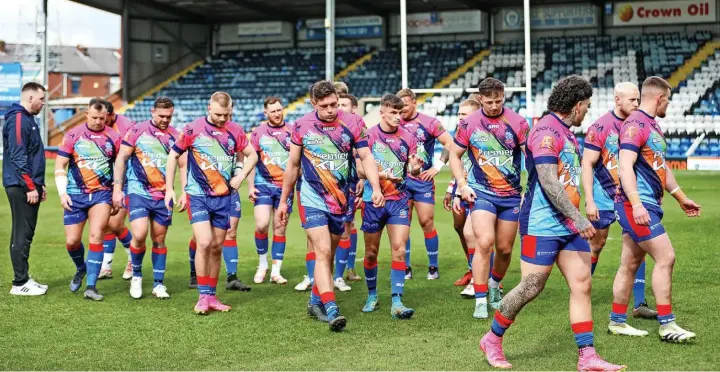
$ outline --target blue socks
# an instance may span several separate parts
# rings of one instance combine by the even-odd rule
[[[89,246],[89,250],[87,262],[86,264],[87,268],[87,272],[86,283],[88,288],[95,288],[95,287],[100,270],[103,258],[103,244],[95,244],[91,243]]]
[[[286,247],[286,236],[273,236],[272,251],[272,260],[282,261],[283,260]]]
[[[357,232],[356,228],[351,230],[350,241],[350,249],[348,257],[347,269],[355,269],[355,264],[357,248],[357,242],[358,238],[357,236]]]
[[[578,348],[580,349],[593,346],[594,341],[593,328],[593,321],[586,321],[584,322],[574,323],[571,325]]]
[[[193,239],[191,239],[189,245],[189,259],[190,271],[190,275],[194,277],[196,276],[195,264],[196,246],[196,241]]]
[[[163,284],[166,269],[167,247],[163,246],[159,246],[159,243],[153,243],[152,254],[153,273],[154,285]]]
[[[496,311],[491,324],[491,330],[495,335],[502,338],[504,334],[514,321],[507,318],[501,314],[499,310]]]
[[[638,268],[636,274],[635,279],[632,290],[634,299],[634,308],[638,308],[641,304],[645,302],[646,266],[645,260],[644,259]]]
[[[226,268],[227,276],[232,275],[237,273],[238,257],[239,256],[237,244],[235,240],[225,240],[223,244],[222,253]]]
[[[393,297],[393,303],[397,297],[399,301],[404,292],[405,274],[405,263],[400,261],[392,261],[391,268],[391,293]],[[375,264],[375,276],[377,276],[377,261]]]
[[[144,257],[146,252],[146,246],[138,247],[134,247],[130,246],[131,253],[131,257],[133,272],[133,277],[142,277],[142,265]]]
[[[425,243],[430,267],[438,267],[438,263],[439,243],[438,235],[436,230],[434,230],[429,233],[425,233]]]
[[[310,283],[314,283],[314,273],[315,263],[316,257],[315,252],[310,252],[306,254],[306,267],[309,279],[310,279]],[[319,292],[318,295],[319,297]]]
[[[350,240],[340,240],[336,251],[335,258],[335,272],[334,279],[342,278],[349,258],[350,248],[351,243]]]
[[[626,323],[627,319],[627,304],[612,303],[612,307],[610,315],[610,320],[614,322],[621,323]]]
[[[405,261],[406,267],[411,267],[411,263],[410,259],[411,255],[411,241],[409,236],[406,243],[406,248]]]
[[[66,245],[66,250],[67,248],[68,253],[76,267],[77,271],[85,271],[87,270],[84,258],[85,249],[83,244],[81,242],[78,246],[74,246]]]
[[[369,262],[366,257],[364,261],[364,268],[366,284],[368,288],[368,295],[377,295],[377,276],[378,270],[377,265],[377,261]],[[404,281],[404,271],[405,267],[403,267],[403,283]]]
[[[257,232],[255,232],[255,238],[256,250],[259,256],[260,255],[267,254],[268,252],[268,235],[266,234],[261,234]]]

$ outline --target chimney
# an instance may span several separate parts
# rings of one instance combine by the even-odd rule
[[[81,45],[77,45],[76,48],[79,52],[86,56],[89,56],[88,49],[88,48]]]

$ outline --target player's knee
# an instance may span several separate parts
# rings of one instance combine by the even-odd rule
[[[100,231],[93,231],[91,230],[89,234],[89,239],[88,239],[90,243],[102,243],[105,234],[104,234]]]
[[[260,224],[256,224],[256,233],[260,235],[267,235],[269,230],[269,224],[259,223]],[[231,231],[228,231],[228,235],[230,232]]]
[[[482,256],[489,256],[492,254],[493,250],[494,243],[492,239],[485,238],[481,238],[476,240],[476,253],[474,254],[479,254]]]
[[[669,250],[671,251],[662,255],[662,257],[658,257],[656,260],[655,265],[665,269],[671,270],[674,266],[675,262],[675,254],[673,250]]]
[[[544,289],[547,281],[548,275],[544,274],[545,275],[530,275],[522,279],[521,283],[523,291],[526,295],[526,300],[528,301],[533,299],[539,295]]]
[[[226,234],[225,240],[236,240],[237,232],[236,230],[230,229],[232,230],[228,230]]]
[[[601,252],[605,245],[607,241],[607,237],[597,237],[594,239],[589,241],[591,249],[594,253],[598,254]]]
[[[435,228],[433,219],[431,218],[420,218],[419,221],[423,232],[428,233],[432,232]]]
[[[133,236],[131,240],[131,245],[134,247],[138,247],[145,243],[145,238],[144,236],[134,235]]]
[[[512,252],[513,246],[509,244],[497,244],[495,248],[497,254],[503,256],[508,256],[512,254]]]
[[[585,275],[577,276],[572,279],[567,281],[571,282],[570,289],[571,295],[581,296],[585,296],[589,297],[591,293],[591,277],[590,272]]]
[[[365,255],[365,259],[369,262],[376,262],[377,260],[378,251],[376,250],[366,250]]]
[[[66,236],[66,246],[73,247],[79,247],[82,243],[82,236]]]

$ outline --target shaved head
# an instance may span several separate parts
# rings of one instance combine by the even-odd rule
[[[219,106],[224,108],[231,107],[232,107],[232,99],[228,93],[218,91],[212,94],[210,100],[210,105],[214,102],[216,102]]]
[[[630,82],[621,82],[616,85],[614,89],[615,106],[614,111],[616,115],[621,118],[627,118],[631,113],[637,109],[640,103],[640,93],[637,85]]]

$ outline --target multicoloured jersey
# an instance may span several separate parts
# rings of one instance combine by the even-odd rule
[[[526,166],[528,170],[528,181],[526,191],[520,212],[520,234],[536,236],[564,236],[574,234],[578,232],[572,221],[566,217],[551,203],[540,184],[536,168],[537,164],[556,164],[558,178],[573,205],[579,208],[580,198],[580,192],[579,188],[581,171],[579,147],[576,138],[567,125],[559,117],[552,113],[543,117],[530,131],[526,148]]]
[[[282,189],[283,180],[283,176],[289,157],[289,150],[291,135],[291,130],[285,122],[280,126],[274,127],[265,122],[253,130],[250,141],[258,155],[258,163],[254,179],[255,185],[259,185],[278,188]]]
[[[185,126],[178,139],[173,146],[173,150],[180,154],[189,151],[188,158],[188,182],[184,191],[189,195],[196,196],[223,196],[230,195],[231,189],[229,182],[232,178],[236,161],[236,154],[244,150],[249,144],[246,134],[239,125],[233,122],[229,122],[222,128],[211,123],[204,117],[196,120]]]
[[[125,137],[126,134],[131,127],[135,125],[135,123],[125,116],[120,114],[116,114],[116,117],[113,123],[108,128],[117,132],[121,139]]]
[[[522,148],[525,144],[529,130],[529,126],[527,120],[510,109],[504,108],[499,117],[488,117],[483,110],[476,111],[461,121],[455,134],[455,142],[458,146],[468,149],[472,166],[468,173],[468,184],[475,190],[483,194],[483,198],[489,198],[499,201],[508,198],[519,199],[522,189],[520,182],[521,176],[521,160]]]
[[[135,124],[128,132],[121,143],[131,148],[133,152],[128,161],[127,177],[128,181],[128,194],[136,195],[155,200],[160,200],[164,198],[166,168],[167,158],[171,148],[179,138],[178,130],[170,126],[166,129],[162,130],[154,125],[150,120]]]
[[[58,149],[58,155],[69,158],[68,179],[67,193],[72,195],[94,193],[100,191],[111,191],[113,183],[113,166],[120,147],[121,140],[117,132],[105,127],[100,131],[93,131],[85,124],[74,128],[64,135],[63,140]]]
[[[620,150],[630,150],[638,153],[638,158],[633,167],[637,180],[637,187],[640,198],[643,203],[660,206],[663,198],[666,181],[666,142],[661,129],[654,118],[641,110],[636,110],[624,122],[620,131]],[[616,202],[624,202],[628,200],[621,186],[616,196]]]
[[[300,195],[303,206],[334,214],[344,214],[348,208],[349,180],[353,165],[352,149],[360,149],[368,146],[367,136],[364,131],[364,123],[361,117],[357,115],[339,112],[336,119],[331,122],[323,122],[317,116],[316,112],[311,112],[298,119],[293,130],[291,140],[294,145],[302,146],[301,167],[301,182]]]
[[[398,127],[395,132],[384,132],[379,124],[368,130],[367,135],[368,145],[378,166],[378,172],[389,171],[393,176],[402,178],[401,182],[394,182],[390,180],[380,180],[380,186],[385,199],[389,201],[394,200],[401,200],[407,198],[406,190],[407,186],[405,180],[407,176],[407,167],[411,156],[417,154],[417,143],[414,136],[402,127]],[[367,180],[362,199],[366,202],[371,202],[372,188]]]
[[[463,165],[464,173],[465,177],[467,178],[469,172],[473,164],[469,156],[469,151],[466,151],[461,157],[461,161]],[[455,189],[456,185],[456,181],[453,177],[453,179],[451,179],[447,189],[445,193],[449,193],[453,194],[457,191]]]
[[[619,119],[612,110],[602,116],[589,128],[585,138],[585,148],[600,152],[600,157],[593,169],[594,178],[593,185],[593,198],[599,210],[614,210],[614,199],[619,183],[618,167],[619,153],[619,147],[618,136],[623,119]]]
[[[418,152],[418,156],[423,162],[423,166],[422,171],[426,171],[433,167],[434,157],[434,151],[436,143],[436,139],[446,132],[446,131],[438,119],[418,112],[414,119],[408,120],[401,119],[401,126],[414,135],[417,141]],[[418,178],[411,175],[410,178]]]

